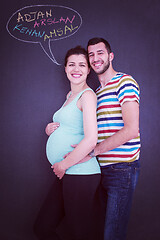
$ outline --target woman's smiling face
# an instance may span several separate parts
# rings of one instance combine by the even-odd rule
[[[68,78],[72,84],[77,84],[75,85],[82,83],[82,82],[86,82],[87,77],[90,71],[86,58],[83,54],[75,54],[68,57],[67,64],[65,68],[65,72],[66,72]]]

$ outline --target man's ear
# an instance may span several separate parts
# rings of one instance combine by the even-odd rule
[[[114,53],[112,51],[109,55],[109,60],[112,61],[113,61],[114,57]]]

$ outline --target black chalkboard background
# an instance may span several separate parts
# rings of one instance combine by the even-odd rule
[[[85,47],[89,38],[99,36],[107,39],[111,44],[115,57],[113,64],[116,70],[131,74],[139,83],[141,91],[140,118],[140,126],[142,146],[141,151],[141,173],[135,194],[128,232],[128,240],[160,240],[160,222],[159,217],[160,211],[159,207],[160,197],[159,187],[160,177],[159,123],[160,116],[159,107],[160,98],[159,91],[160,82],[159,78],[160,56],[159,46],[160,42],[160,4],[159,0],[105,0],[94,1],[56,0],[52,1],[24,0],[3,1],[1,3],[0,39],[1,53],[0,82],[0,107],[0,135],[1,139],[0,148],[1,157],[0,162],[0,184],[1,188],[0,207],[0,240],[36,240],[32,228],[34,220],[52,182],[52,172],[45,154],[45,146],[47,139],[44,131],[46,124],[52,120],[52,115],[62,104],[69,89],[69,84],[64,72],[63,59],[67,50],[79,44]],[[7,22],[18,9],[33,5],[48,5],[66,6],[73,9],[79,13],[82,19],[82,24],[76,33],[66,38],[50,42],[51,51],[59,65],[52,61],[43,50],[39,43],[23,42],[12,37],[6,29]],[[98,85],[98,79],[92,71],[87,82],[94,90]]]

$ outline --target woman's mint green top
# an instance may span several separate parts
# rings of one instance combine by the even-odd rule
[[[59,121],[60,125],[49,137],[46,146],[46,151],[47,157],[49,161],[52,165],[57,162],[59,162],[63,160],[63,156],[67,153],[73,151],[72,144],[77,144],[84,138],[83,121],[83,112],[79,110],[77,106],[77,102],[80,97],[83,93],[84,92],[88,90],[92,91],[92,89],[88,88],[78,94],[74,100],[68,104],[69,105],[64,106],[65,102],[62,106],[53,116],[53,121],[58,123]],[[100,168],[96,158],[94,157],[87,161],[86,162],[77,164],[71,167],[67,170],[66,169],[66,174],[78,174],[82,175],[87,174],[95,174],[100,173]]]

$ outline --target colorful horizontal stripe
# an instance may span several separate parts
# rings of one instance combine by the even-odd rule
[[[115,77],[110,80],[103,89],[100,87],[96,90],[97,98],[97,111],[98,133],[98,143],[108,138],[117,132],[122,128],[123,128],[124,124],[122,116],[122,111],[121,107],[124,102],[129,101],[137,101],[139,104],[139,87],[136,81],[130,76],[122,73],[118,73]],[[140,148],[140,134],[138,137],[129,141],[126,143],[108,152],[98,155],[98,159],[101,166],[107,165],[112,163],[123,162],[129,162],[134,161],[139,158]]]
[[[124,123],[107,123],[105,124],[98,124],[98,128],[104,127],[108,127],[121,126],[121,127],[124,126]]]

